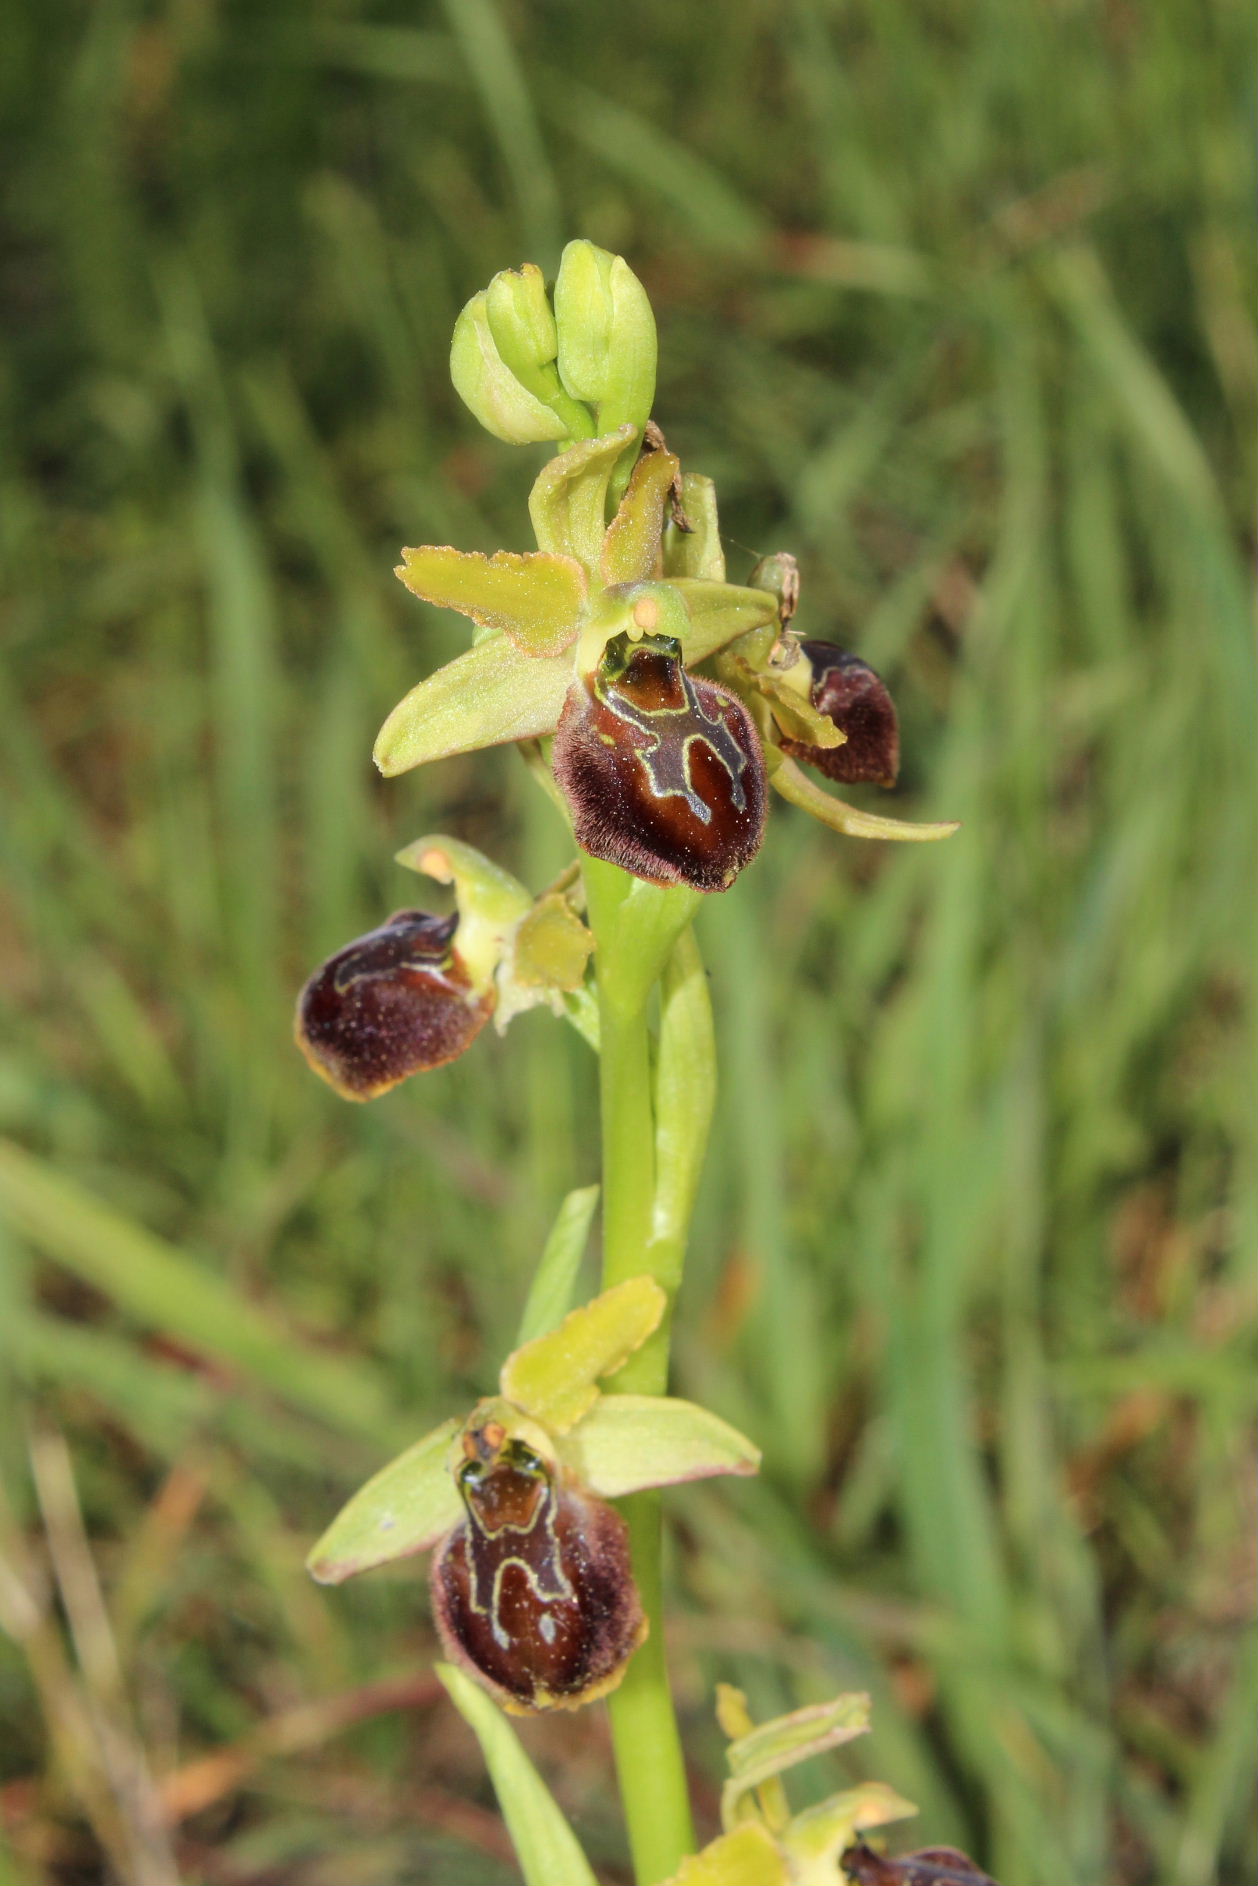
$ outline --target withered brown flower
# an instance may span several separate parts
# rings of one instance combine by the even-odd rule
[[[459,918],[405,909],[334,954],[309,978],[298,999],[294,1037],[312,1068],[345,1098],[362,1101],[377,1097],[413,1074],[444,1065],[464,1052],[485,1024],[494,1007],[493,987],[477,992],[454,944]]]

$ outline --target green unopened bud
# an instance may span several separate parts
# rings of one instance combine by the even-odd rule
[[[481,291],[468,302],[457,319],[451,346],[450,369],[455,389],[481,424],[496,437],[510,443],[554,442],[570,436],[570,423],[528,388],[516,369],[503,358],[489,316],[487,291]]]
[[[557,363],[557,329],[541,270],[534,264],[525,264],[518,270],[504,270],[495,275],[486,291],[486,311],[490,332],[502,362],[513,372],[523,387],[548,407],[563,424],[565,437],[575,439],[591,437],[594,429],[588,411],[566,392],[560,381]]]
[[[597,432],[601,435],[628,421],[641,430],[649,416],[654,396],[657,355],[655,322],[646,292],[625,261],[587,241],[577,239],[565,247],[554,291],[559,373],[565,388],[573,397],[593,404],[597,410]]]

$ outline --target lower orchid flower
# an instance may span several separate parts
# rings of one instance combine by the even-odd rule
[[[310,1554],[314,1578],[329,1585],[381,1565],[435,1548],[430,1578],[434,1616],[445,1654],[514,1713],[581,1706],[615,1688],[647,1628],[633,1578],[624,1521],[608,1501],[639,1490],[716,1475],[755,1473],[759,1450],[719,1418],[684,1399],[603,1393],[597,1383],[620,1367],[656,1329],[667,1307],[666,1294],[644,1275],[605,1292],[506,1358],[496,1395],[477,1404],[465,1421],[447,1420],[378,1473],[346,1506]]]

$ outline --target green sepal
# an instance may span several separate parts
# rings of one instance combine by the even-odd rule
[[[521,1347],[554,1329],[568,1312],[600,1192],[599,1186],[594,1185],[570,1191],[564,1199],[549,1234],[529,1291],[519,1330],[517,1347]]]
[[[403,549],[403,563],[395,572],[406,587],[425,601],[461,612],[485,629],[501,631],[523,654],[538,658],[559,655],[576,639],[589,584],[583,565],[572,557],[540,552],[497,551],[491,557],[442,545]]]
[[[657,576],[668,497],[679,470],[678,460],[665,450],[646,453],[637,460],[625,494],[604,536],[600,565],[602,580],[607,586],[648,581]]]
[[[792,761],[771,750],[765,750],[770,782],[782,796],[832,829],[847,836],[905,842],[933,842],[949,837],[959,829],[958,821],[917,824],[868,813],[851,806],[820,788]]]
[[[618,1498],[638,1490],[726,1474],[749,1476],[758,1470],[761,1454],[754,1444],[723,1420],[696,1404],[677,1398],[603,1393],[558,1445],[560,1458],[591,1491],[605,1498]]]
[[[486,291],[481,291],[466,304],[457,319],[451,343],[450,372],[454,387],[479,422],[494,436],[509,443],[555,442],[571,435],[569,424],[526,387],[501,357],[489,320]]]
[[[663,541],[663,570],[666,578],[686,578],[725,583],[726,565],[719,532],[716,492],[713,480],[701,474],[684,473],[682,477],[682,507],[691,528],[688,532],[681,530],[672,518],[666,522]]]
[[[529,499],[529,513],[538,545],[542,551],[577,558],[594,578],[598,573],[605,530],[608,485],[617,460],[636,437],[635,427],[625,424],[604,436],[585,440],[548,461],[535,480]]]
[[[825,749],[845,744],[847,736],[832,720],[814,708],[808,695],[795,684],[791,670],[779,671],[771,667],[757,666],[734,649],[725,649],[717,658],[717,676],[737,692],[748,704],[763,735],[769,735],[774,726],[789,738]],[[762,724],[767,715],[770,727]]]
[[[795,1815],[779,1838],[790,1860],[790,1879],[799,1886],[832,1886],[840,1877],[839,1856],[851,1845],[857,1834],[917,1814],[917,1808],[885,1784],[874,1780],[863,1782]]]
[[[680,1869],[664,1886],[787,1886],[791,1878],[785,1858],[769,1832],[759,1822],[748,1822],[731,1833],[724,1834],[684,1861]]]
[[[555,731],[572,678],[571,661],[563,656],[537,660],[521,654],[504,636],[492,635],[441,668],[410,691],[386,719],[375,744],[374,762],[387,778],[436,759],[497,744],[540,738]]]
[[[440,1425],[375,1474],[349,1501],[313,1548],[306,1564],[317,1583],[334,1585],[371,1568],[427,1550],[452,1529],[462,1516],[462,1503],[446,1464],[450,1447],[462,1424],[453,1418]]]
[[[467,1676],[450,1664],[437,1664],[435,1671],[455,1706],[477,1736],[527,1886],[597,1886],[596,1878],[567,1820],[524,1751],[513,1729],[495,1703]]]
[[[526,1003],[577,990],[583,986],[587,962],[594,947],[594,938],[563,893],[554,890],[536,899],[518,925],[513,936],[508,978],[519,986]]]
[[[422,837],[395,854],[395,863],[445,884],[453,884],[459,916],[458,950],[471,978],[473,988],[479,992],[488,986],[513,941],[516,928],[532,909],[533,899],[513,876],[465,842],[438,834]]]
[[[557,1436],[565,1434],[598,1400],[597,1379],[619,1368],[657,1328],[667,1307],[666,1294],[653,1279],[645,1275],[626,1280],[570,1313],[558,1327],[524,1345],[506,1359],[499,1378],[502,1395]]]
[[[775,601],[765,592],[701,579],[679,578],[670,580],[671,586],[681,594],[687,606],[689,623],[683,647],[684,658],[688,665],[697,664],[740,635],[777,620]]]
[[[841,1745],[868,1731],[870,1724],[870,1698],[866,1693],[845,1693],[827,1703],[808,1706],[755,1727],[729,1744],[726,1759],[731,1774],[722,1791],[721,1814],[723,1827],[731,1829],[755,1806],[748,1797],[766,1782],[810,1757]]]

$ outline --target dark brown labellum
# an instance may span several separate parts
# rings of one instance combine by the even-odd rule
[[[723,891],[757,852],[763,833],[766,803],[764,762],[756,730],[743,704],[724,688],[689,674],[682,665],[679,645],[672,637],[612,638],[595,673],[572,684],[552,750],[555,774],[572,810],[576,841],[586,851],[655,884],[683,883],[702,891]]]
[[[889,1859],[859,1841],[841,1855],[841,1863],[847,1875],[861,1886],[997,1886],[996,1882],[960,1850],[947,1847],[930,1848]]]
[[[899,735],[896,711],[888,691],[877,673],[859,658],[825,642],[812,640],[801,643],[803,656],[810,664],[813,676],[810,692],[811,704],[846,734],[846,742],[835,748],[821,748],[783,736],[780,742],[783,751],[792,757],[806,761],[834,781],[844,783],[870,783],[893,787],[899,772]]]
[[[298,999],[294,1036],[311,1066],[347,1099],[368,1101],[413,1074],[440,1066],[461,1055],[484,1025],[493,1007],[492,991],[477,998],[453,943],[458,919],[405,909],[334,954],[308,981]]]
[[[625,1523],[608,1504],[573,1486],[561,1484],[557,1475],[525,1442],[506,1438],[502,1425],[491,1421],[463,1438],[467,1458],[457,1475],[467,1514],[435,1554],[431,1575],[434,1612],[447,1656],[475,1672],[509,1709],[575,1708],[613,1689],[647,1629],[633,1578]]]

